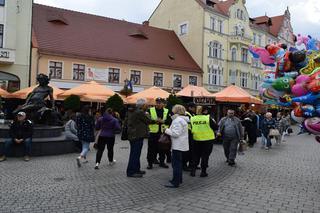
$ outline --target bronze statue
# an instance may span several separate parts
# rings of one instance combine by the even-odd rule
[[[29,94],[25,104],[18,108],[13,112],[15,114],[21,111],[22,111],[26,112],[29,116],[28,117],[36,123],[42,123],[50,125],[56,125],[60,124],[60,121],[53,119],[48,118],[52,115],[56,115],[58,113],[53,109],[55,109],[55,105],[53,95],[53,88],[48,85],[50,80],[48,76],[44,74],[38,74],[37,79],[39,86],[38,86]],[[47,107],[46,102],[47,98],[49,98],[51,105],[50,107]]]

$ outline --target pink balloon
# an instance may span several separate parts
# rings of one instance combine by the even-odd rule
[[[295,84],[291,89],[292,94],[297,97],[303,96],[307,94],[308,92],[308,91],[304,86],[303,84]]]
[[[304,124],[307,130],[312,133],[316,135],[319,135],[320,133],[320,118],[318,117],[312,117],[314,118],[309,118],[304,121]]]
[[[310,81],[310,77],[307,75],[301,75],[297,77],[296,80],[296,84],[307,83]]]

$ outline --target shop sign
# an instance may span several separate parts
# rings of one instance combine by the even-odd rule
[[[213,97],[194,97],[194,103],[197,105],[215,105],[215,98]]]
[[[0,62],[10,63],[14,63],[15,61],[15,51],[13,50],[0,48]]]

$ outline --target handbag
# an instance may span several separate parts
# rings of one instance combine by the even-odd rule
[[[269,136],[280,136],[280,133],[278,129],[270,129],[269,134]]]
[[[161,150],[167,151],[171,149],[172,142],[171,141],[171,137],[168,135],[164,133],[162,134],[161,135],[158,141],[160,151]]]

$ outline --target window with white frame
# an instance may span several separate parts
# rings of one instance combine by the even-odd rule
[[[141,83],[141,71],[133,70],[131,70],[131,75],[130,79],[132,83],[132,84],[136,85],[140,85]]]
[[[217,27],[216,26],[216,19],[214,17],[210,17],[210,29],[214,31],[215,31]]]
[[[235,70],[230,70],[229,73],[229,83],[232,84],[236,84],[236,79],[237,75],[236,77],[237,71]]]
[[[256,33],[253,33],[253,44],[256,44],[257,40],[257,38],[255,37],[257,37]]]
[[[213,41],[209,43],[209,57],[216,58],[220,58],[221,60],[222,56],[222,44],[220,44],[220,43],[216,41]]]
[[[109,68],[108,73],[108,81],[109,83],[113,83],[117,84],[119,83],[120,75],[120,69],[116,68]]]
[[[154,80],[153,85],[158,87],[162,87],[163,85],[163,73],[155,72],[154,75]]]
[[[197,76],[189,76],[189,85],[192,85],[197,86]]]
[[[211,85],[223,85],[223,68],[217,67],[209,67],[208,78],[208,84]]]
[[[182,24],[180,26],[180,36],[185,35],[188,33],[188,24],[186,23]]]
[[[223,21],[222,20],[218,20],[219,32],[222,33],[223,33]]]
[[[252,78],[252,89],[257,90],[258,90],[259,84],[259,77],[256,75],[255,74]]]
[[[258,45],[261,46],[262,46],[262,35],[258,35]]]
[[[242,48],[241,51],[241,61],[244,63],[248,63],[248,49]]]
[[[62,78],[63,66],[62,68],[63,63],[61,62],[53,61],[49,61],[49,75],[50,79],[62,79]]]
[[[232,61],[236,61],[237,59],[237,51],[236,47],[233,47],[231,51],[231,59]]]
[[[182,75],[174,74],[173,79],[173,87],[176,88],[181,88],[182,86]]]
[[[240,72],[240,86],[246,88],[248,87],[248,78],[249,74],[244,72]]]
[[[84,81],[85,79],[85,65],[83,64],[73,64],[73,80]]]

